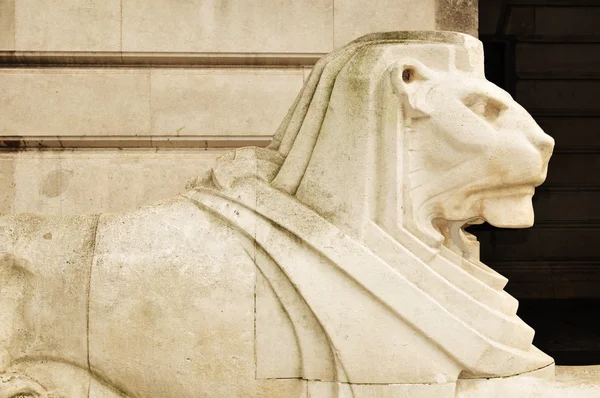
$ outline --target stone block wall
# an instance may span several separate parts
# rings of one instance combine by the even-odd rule
[[[395,30],[454,30],[477,35],[477,8],[475,0],[267,0],[263,1],[191,0],[60,0],[50,3],[40,0],[0,0],[0,213],[31,212],[78,214],[124,210],[168,197],[184,189],[186,182],[205,170],[214,158],[229,148],[251,145],[266,145],[309,74],[312,66],[322,55],[368,32]]]

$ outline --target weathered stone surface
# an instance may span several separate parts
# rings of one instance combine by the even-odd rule
[[[4,182],[4,189],[0,190],[0,213],[6,214],[12,212],[13,201],[16,185],[14,182],[15,164],[17,159],[6,157],[0,157],[0,180]]]
[[[357,37],[375,31],[422,30],[434,29],[436,16],[435,0],[388,0],[382,1],[357,0],[353,1],[334,1],[334,47],[338,48]]]
[[[553,383],[537,375],[524,375],[510,378],[482,381],[461,380],[457,385],[457,396],[463,398],[505,397],[524,398],[600,398],[600,368],[596,366],[557,366],[556,371],[556,379]]]
[[[0,70],[0,104],[4,114],[0,122],[0,134],[7,136],[38,135],[121,135],[125,131],[133,135],[148,135],[150,124],[150,73],[146,71],[138,71],[129,69],[105,70],[92,68],[70,69],[61,68],[47,69],[31,69],[20,68]]]
[[[435,0],[435,25],[437,30],[441,30],[454,31],[468,34],[477,37],[478,29],[478,0]]]
[[[71,136],[146,136],[138,141],[139,147],[148,147],[143,141],[148,136],[194,136],[271,135],[303,84],[303,68],[247,68],[175,69],[171,68],[143,69],[127,68],[111,69],[89,68],[72,69],[64,68],[8,68],[0,70],[0,108],[4,111],[0,122],[0,136],[60,136],[63,140]]]
[[[16,216],[3,218],[1,284],[9,288],[0,337],[2,388],[13,388],[22,382],[33,395],[40,387],[50,394],[76,395],[80,390],[106,397],[117,393],[133,397],[228,396],[394,397],[408,395],[446,397],[504,387],[504,379],[519,375],[553,379],[553,360],[532,346],[533,330],[516,316],[516,301],[503,290],[506,279],[479,261],[478,242],[463,228],[484,221],[500,227],[521,228],[533,224],[533,189],[544,181],[554,142],[508,94],[484,79],[481,43],[467,35],[443,32],[393,32],[365,36],[324,57],[315,67],[268,148],[243,148],[228,152],[194,182],[192,189],[171,199],[132,211],[79,218]],[[63,166],[45,190],[49,197],[60,191]],[[85,370],[72,377],[71,392],[62,387],[68,374],[63,365]],[[15,337],[20,329],[28,336],[49,336],[35,341]],[[32,324],[25,321],[40,307],[42,316]],[[73,328],[62,314],[74,314],[78,321]],[[54,247],[45,242],[57,233],[61,237]],[[27,284],[41,274],[43,285]]]
[[[78,215],[89,214],[91,209],[98,213],[123,211],[152,203],[180,192],[204,170],[208,170],[216,158],[225,152],[221,150],[171,150],[167,149],[155,150],[121,150],[108,150],[44,151],[28,151],[0,153],[0,178],[8,188],[0,191],[0,213],[39,213],[61,215]]]
[[[56,137],[58,142],[71,137],[98,137],[98,148],[109,137],[122,136],[142,147],[148,147],[148,137],[186,134],[219,136],[226,139],[233,135],[259,134],[270,136],[301,86],[296,74],[311,68],[316,59],[360,35],[375,31],[435,29],[436,9],[434,0],[338,1],[327,0],[273,1],[188,0],[184,1],[94,0],[57,0],[51,5],[39,0],[2,0],[0,4],[0,97],[0,149],[4,138]],[[149,67],[158,65],[155,87],[138,82],[148,78]],[[86,197],[87,184],[71,185],[79,191],[74,195]],[[0,179],[0,192],[13,189],[4,180]],[[38,211],[55,213],[57,208],[48,206]],[[95,202],[91,202],[85,212],[95,212]],[[176,73],[169,74],[163,67],[177,67]],[[460,26],[448,26],[443,29],[461,31]],[[469,3],[472,16],[477,6]],[[131,69],[143,76],[131,76]],[[157,113],[148,112],[150,105]],[[207,75],[214,71],[213,80]]]
[[[94,247],[97,216],[59,218],[24,214],[0,217],[0,281],[2,288],[0,299],[0,369],[10,372],[13,367],[29,366],[34,363],[55,361],[73,366],[87,368],[87,338],[89,273]]]
[[[328,52],[332,50],[333,18],[333,0],[283,2],[274,0],[257,2],[244,0],[233,3],[219,0],[209,1],[194,0],[182,2],[159,0],[149,2],[141,0],[123,0],[123,51],[240,52]]]
[[[302,68],[274,69],[196,69],[192,70],[160,69],[152,71],[151,84],[152,88],[151,135],[196,135],[200,134],[228,136],[233,135],[270,135],[294,100],[303,83]]]
[[[15,4],[15,0],[8,0],[0,2],[0,51],[5,50],[14,50],[15,27],[14,18],[15,15],[14,10]]]
[[[53,2],[51,7],[44,0],[16,0],[15,5],[15,49],[29,51],[121,51],[121,9],[120,0],[61,0]]]
[[[236,232],[214,216],[202,211],[188,201],[179,199],[156,206],[144,208],[126,215],[120,214],[101,216],[90,287],[89,355],[91,368],[120,390],[134,396],[188,397],[197,387],[216,396],[244,395],[245,384],[234,380],[252,380],[254,376],[254,298],[255,265],[243,248],[236,244]]]

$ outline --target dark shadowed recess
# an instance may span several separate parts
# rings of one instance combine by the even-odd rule
[[[518,315],[531,326],[535,329],[534,345],[553,357],[558,365],[595,365],[600,364],[600,315],[599,311],[600,305],[600,299],[575,299],[553,300],[544,299],[538,300],[520,300]]]
[[[479,0],[479,36],[484,44],[486,77],[507,91],[531,113],[541,127],[556,140],[556,144],[546,183],[536,190],[533,202],[536,216],[535,227],[524,230],[497,229],[485,224],[470,229],[480,240],[482,261],[510,279],[506,290],[520,301],[519,316],[536,330],[534,344],[555,358],[558,365],[583,365],[600,364],[600,100],[600,6],[600,2],[592,0]]]

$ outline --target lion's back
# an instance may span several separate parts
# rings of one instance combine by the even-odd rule
[[[13,294],[2,296],[15,298],[12,311],[1,311],[12,318],[0,323],[11,329],[0,332],[14,335],[8,347],[0,347],[0,351],[10,354],[0,364],[0,373],[13,360],[34,354],[49,358],[62,358],[85,369],[88,363],[96,375],[118,389],[135,396],[192,396],[200,390],[229,394],[239,388],[240,393],[254,381],[254,313],[255,265],[241,243],[244,235],[182,196],[164,202],[123,213],[70,217],[19,215],[0,217],[0,252],[11,266],[18,297]],[[21,322],[25,330],[35,330],[19,343],[15,331]],[[6,272],[0,272],[0,283],[7,284]],[[36,328],[28,324],[35,315]]]
[[[192,396],[203,390],[216,396],[227,396],[231,391],[225,380],[254,380],[254,301],[255,265],[241,243],[243,235],[212,214],[200,208],[187,199],[180,197],[159,204],[123,214],[103,215],[98,226],[94,263],[90,286],[90,365],[108,382],[135,396]],[[223,395],[217,393],[224,388]]]

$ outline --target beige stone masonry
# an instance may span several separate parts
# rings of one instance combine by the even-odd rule
[[[2,211],[23,210],[56,213],[65,211],[51,201],[40,202],[11,194],[26,188],[29,175],[14,173],[16,168],[38,170],[38,158],[20,152],[32,150],[94,149],[92,159],[84,161],[85,155],[69,151],[60,157],[72,157],[80,172],[96,180],[94,172],[105,168],[94,164],[99,155],[109,163],[156,162],[166,169],[175,168],[178,159],[161,150],[152,156],[124,153],[122,149],[143,148],[178,148],[182,149],[233,148],[248,145],[264,146],[310,73],[315,62],[326,53],[365,33],[388,30],[454,30],[476,35],[477,8],[472,1],[426,0],[367,1],[363,0],[231,1],[220,0],[158,1],[126,0],[60,0],[50,3],[40,0],[0,0],[0,151],[17,151],[1,154],[0,204]],[[123,210],[135,205],[131,200],[111,201],[113,192],[127,191],[131,182],[124,177],[99,183],[95,200],[84,200],[69,211],[94,212],[111,202],[110,208]],[[78,180],[59,196],[64,203],[88,197],[89,190],[85,180]],[[173,193],[182,187],[169,174],[151,173],[157,185],[172,188]],[[145,203],[155,197],[149,189],[130,199]],[[135,180],[153,165],[144,164],[130,170]]]
[[[15,5],[14,0],[5,0],[0,2],[0,50],[14,50],[15,44],[15,20],[14,22],[15,11],[14,9]]]
[[[234,2],[193,0],[187,1],[156,0],[152,1],[140,0],[123,0],[122,29],[122,51],[148,51],[159,52],[163,51],[226,52],[330,52],[333,48],[333,0],[307,1],[292,1],[266,0],[257,1],[239,0]]]
[[[270,135],[302,86],[304,77],[302,68],[256,69],[155,69],[119,68],[111,69],[89,68],[52,68],[30,69],[0,69],[0,106],[4,115],[0,120],[0,136],[148,136],[207,135],[220,136],[243,135]]]
[[[46,0],[15,0],[15,49],[63,51],[117,51],[121,49],[121,0],[61,0],[53,1],[51,7]]]
[[[303,84],[303,73],[301,69],[199,69],[190,70],[178,69],[157,69],[152,71],[151,83],[152,91],[151,120],[151,135],[192,135],[196,134],[215,135],[270,135],[286,112]]]
[[[215,158],[222,154],[223,150],[184,149],[172,150],[167,149],[153,150],[149,149],[107,150],[99,150],[0,152],[0,180],[5,188],[0,191],[0,214],[13,213],[78,214],[119,211],[134,208],[141,204],[149,204],[183,190],[200,174],[209,168]]]
[[[44,0],[5,0],[0,3],[0,51],[32,51],[55,52],[59,51],[146,52],[158,53],[171,52],[208,53],[212,52],[257,53],[326,53],[363,34],[378,31],[409,30],[450,30],[477,35],[477,4],[472,0],[384,0],[380,1],[356,0],[283,1],[275,0],[253,1],[197,0],[181,1],[159,0],[57,0],[49,8]]]
[[[355,1],[334,1],[335,16],[334,37],[334,47],[338,47],[362,35],[376,31],[405,30],[434,30],[436,22],[435,6],[436,0],[382,0],[378,1],[366,0],[359,0]]]
[[[139,135],[148,134],[150,130],[150,74],[148,70],[119,69],[0,69],[0,106],[3,110],[0,122],[0,136],[52,135],[121,135],[125,132],[129,135]]]

